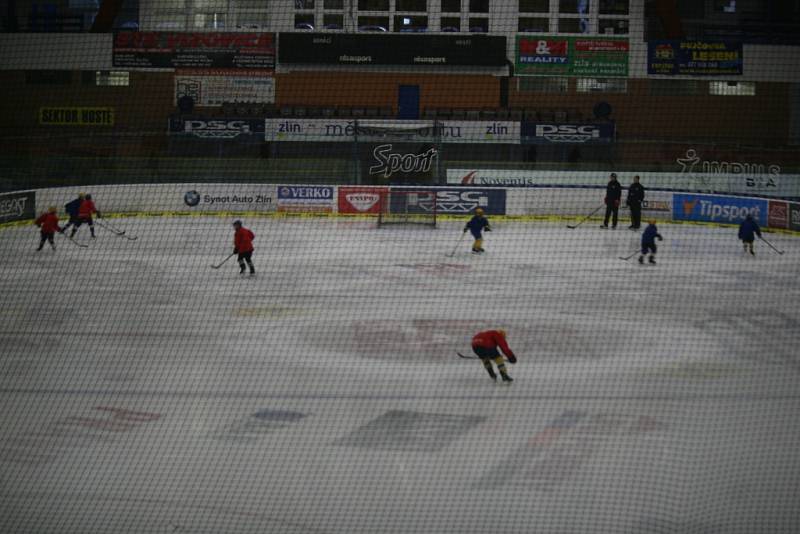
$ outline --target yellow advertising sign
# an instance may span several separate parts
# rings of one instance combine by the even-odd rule
[[[43,107],[39,109],[39,124],[44,125],[77,126],[113,126],[115,117],[114,108],[104,107]]]

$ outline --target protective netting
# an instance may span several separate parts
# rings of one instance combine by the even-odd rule
[[[800,349],[798,238],[800,227],[800,10],[795,2],[680,2],[609,0],[299,0],[293,2],[166,0],[158,1],[7,2],[0,16],[0,312],[0,532],[597,533],[799,532]]]

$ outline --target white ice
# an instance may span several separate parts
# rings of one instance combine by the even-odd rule
[[[620,260],[638,247],[638,232],[601,230],[593,222],[572,230],[557,222],[496,222],[480,258],[469,254],[469,238],[458,243],[464,221],[444,221],[435,229],[399,226],[377,229],[368,219],[256,218],[243,221],[255,232],[257,277],[240,277],[234,259],[218,270],[210,269],[233,250],[231,220],[213,217],[112,219],[134,242],[99,229],[93,241],[84,226],[77,235],[85,250],[56,235],[58,251],[34,251],[39,236],[34,226],[0,229],[0,403],[0,532],[541,533],[650,532],[791,533],[800,531],[800,237],[766,235],[784,256],[757,241],[755,258],[744,254],[732,228],[664,224],[656,266]],[[479,362],[461,359],[474,332],[490,327],[505,327],[520,363],[509,367],[513,385],[493,384]]]

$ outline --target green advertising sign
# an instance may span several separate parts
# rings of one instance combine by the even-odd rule
[[[515,69],[517,75],[563,76],[627,77],[628,72],[629,43],[627,38],[595,37],[535,36],[516,36],[516,46]]]

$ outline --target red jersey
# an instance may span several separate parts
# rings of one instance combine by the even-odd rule
[[[61,230],[58,224],[58,217],[55,213],[47,212],[37,218],[35,222],[36,225],[41,227],[41,233],[53,233]]]
[[[97,212],[94,202],[90,199],[82,199],[78,212],[78,216],[82,219],[86,219],[90,218],[92,214]]]
[[[253,232],[246,228],[240,227],[235,231],[234,238],[234,246],[238,253],[252,252],[254,249],[252,242],[255,236],[254,236]]]
[[[503,335],[497,330],[490,330],[477,333],[472,339],[472,347],[481,347],[489,349],[494,349],[499,347],[506,356],[511,360],[516,360],[515,356],[508,345]]]

